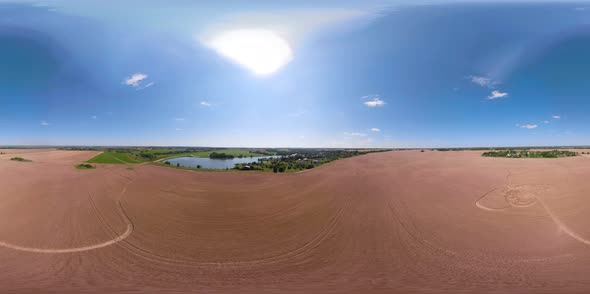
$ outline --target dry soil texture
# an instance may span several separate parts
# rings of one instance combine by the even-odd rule
[[[1,150],[9,154],[0,155],[0,292],[107,292],[124,291],[151,292],[160,291],[243,292],[355,293],[460,292],[589,293],[590,287],[590,158],[530,159],[483,158],[480,152],[425,152],[407,151],[378,153],[341,160],[303,173],[285,174],[198,172],[146,165],[102,165],[92,170],[77,170],[73,165],[94,156],[95,152],[44,150]],[[9,161],[14,155],[34,160],[30,162]]]

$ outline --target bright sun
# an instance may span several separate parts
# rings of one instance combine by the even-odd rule
[[[272,31],[259,29],[240,29],[223,32],[216,36],[209,42],[209,46],[216,50],[220,54],[229,58],[241,65],[251,70],[255,73],[261,75],[269,74],[277,70],[289,62],[293,58],[292,51],[287,41]]]

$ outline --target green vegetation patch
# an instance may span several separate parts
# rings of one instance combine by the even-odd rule
[[[214,153],[219,154],[225,154],[225,159],[249,157],[256,157],[274,155],[275,152],[264,150],[252,149],[254,150],[234,149],[207,149],[185,148],[179,148],[175,149],[167,148],[156,148],[149,150],[135,150],[131,152],[135,157],[141,160],[154,161],[167,158],[186,157],[215,158],[210,155]]]
[[[132,158],[127,153],[112,151],[106,151],[102,153],[87,161],[89,163],[112,164],[119,164],[136,163],[140,162]]]
[[[93,169],[97,168],[93,165],[86,163],[83,163],[76,165],[76,168],[79,169]]]
[[[556,158],[577,156],[579,154],[576,152],[565,150],[538,151],[524,150],[514,150],[510,149],[508,150],[494,151],[484,152],[481,156],[488,157],[492,157],[515,158]]]
[[[32,160],[27,159],[20,157],[14,157],[9,160],[15,161],[26,162],[31,162]]]
[[[256,170],[261,171],[278,173],[291,172],[296,172],[314,168],[321,165],[340,159],[376,152],[389,151],[387,150],[354,150],[332,149],[285,149],[281,150],[277,150],[276,155],[280,157],[262,159],[257,162],[246,163],[242,164],[236,164],[235,169],[247,171]]]
[[[209,155],[209,158],[214,159],[233,159],[235,156],[231,154],[213,152],[212,151]]]

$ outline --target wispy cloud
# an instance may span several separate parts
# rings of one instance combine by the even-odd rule
[[[491,88],[496,87],[494,86],[500,83],[492,79],[488,77],[478,76],[469,76],[466,78],[470,79],[471,82],[478,85],[482,87],[486,87]]]
[[[92,118],[91,119],[95,120],[98,118],[96,117],[98,116],[94,115],[90,117]]]
[[[141,90],[150,87],[154,85],[154,82],[150,82],[145,84],[144,83],[149,76],[147,74],[141,73],[136,73],[124,79],[123,84],[133,87],[137,90]]]
[[[185,121],[185,118],[174,118],[174,120],[178,122]]]
[[[205,101],[201,101],[200,104],[201,106],[206,107],[210,107],[211,105],[209,102]]]
[[[40,124],[42,126],[46,126],[51,125],[46,121],[41,121]]]
[[[368,135],[366,133],[352,132],[351,133],[345,132],[344,134],[345,136],[358,137],[364,137]]]
[[[381,98],[379,95],[365,95],[367,96],[362,96],[361,99],[369,99],[369,101],[366,101],[362,103],[368,107],[381,107],[385,105],[386,104]]]
[[[578,11],[584,11],[588,9],[588,7],[576,7],[575,10]]]
[[[552,118],[555,119],[559,119],[562,117],[559,115],[552,115]]]
[[[374,132],[379,132],[382,131],[378,128],[371,128],[371,131]]]
[[[490,96],[488,96],[487,100],[492,100],[507,97],[509,94],[506,92],[502,92],[497,90],[493,90],[495,91],[492,91]]]
[[[141,90],[152,86],[156,83],[153,82],[149,82],[149,83],[143,86],[138,87],[137,90]]]
[[[304,110],[300,110],[298,111],[287,113],[288,118],[289,117],[300,117],[306,114],[307,112]]]
[[[550,123],[548,120],[544,120],[543,123],[547,124]]]
[[[174,129],[177,131],[182,131],[185,129],[179,128]]]
[[[538,125],[534,124],[528,124],[524,125],[520,125],[520,128],[530,129],[534,129],[538,127]]]

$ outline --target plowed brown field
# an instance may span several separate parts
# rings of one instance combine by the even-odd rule
[[[0,292],[55,292],[176,291],[229,292],[368,293],[447,292],[590,293],[590,157],[551,159],[509,159],[480,157],[481,152],[433,152],[401,151],[371,154],[342,160],[302,173],[274,174],[239,172],[196,172],[149,165],[99,165],[95,170],[76,170],[73,165],[94,156],[96,152],[45,150],[1,150],[9,154],[0,155]],[[8,159],[18,155],[34,162],[15,162]]]

